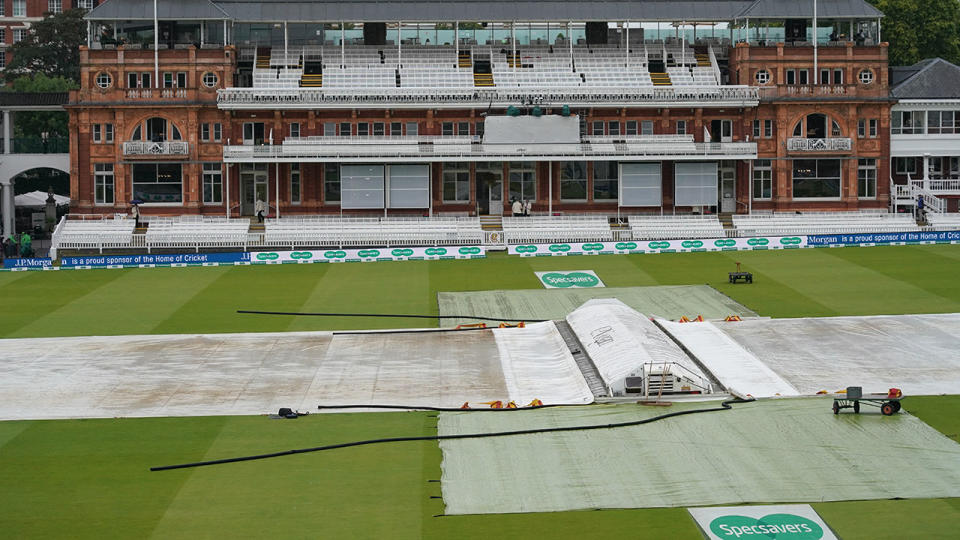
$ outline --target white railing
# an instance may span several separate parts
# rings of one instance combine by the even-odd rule
[[[189,143],[182,141],[150,142],[145,141],[128,141],[123,143],[123,156],[151,156],[160,155],[183,156],[189,155]]]
[[[929,178],[925,179],[911,179],[911,184],[916,187],[935,194],[948,195],[955,195],[960,194],[960,179],[950,178]]]
[[[126,93],[126,97],[133,100],[138,99],[185,99],[190,96],[187,88],[163,88],[159,89],[147,88],[139,88],[137,89],[128,89]]]
[[[816,152],[829,151],[850,151],[852,148],[852,140],[849,138],[789,138],[787,142],[787,151],[793,151]]]
[[[218,106],[222,109],[245,108],[272,106],[293,108],[338,107],[349,106],[381,108],[387,105],[405,105],[422,107],[428,105],[462,106],[466,104],[501,105],[506,106],[536,97],[541,104],[548,105],[603,103],[685,104],[694,103],[729,104],[733,106],[755,106],[759,101],[757,87],[739,86],[627,87],[593,87],[587,86],[559,87],[533,88],[476,88],[454,89],[394,88],[387,87],[262,89],[254,88],[231,88],[218,90]]]
[[[586,159],[602,157],[631,158],[676,156],[689,158],[735,156],[739,159],[755,159],[757,147],[755,142],[714,143],[582,144],[523,145],[487,144],[434,144],[429,146],[410,143],[406,144],[337,144],[331,143],[279,145],[232,145],[223,147],[223,159],[235,161],[272,161],[297,159],[323,161],[386,159],[414,161],[428,159],[449,161],[494,160],[507,159],[527,161],[550,158],[582,158]]]
[[[722,78],[721,73],[718,66],[718,62],[714,51],[712,45],[708,45],[708,53],[711,66],[717,84],[720,85],[722,84]]]

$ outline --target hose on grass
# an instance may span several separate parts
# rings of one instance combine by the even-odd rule
[[[313,316],[336,317],[366,317],[399,318],[434,319],[466,319],[501,322],[544,322],[547,320],[539,319],[520,319],[498,318],[468,315],[431,315],[409,314],[377,314],[355,313],[333,313],[311,312],[289,312],[246,310],[236,310],[240,314],[280,315],[291,316]]]
[[[483,433],[424,436],[383,438],[358,441],[246,456],[154,467],[149,470],[155,472],[258,460],[315,452],[385,443],[402,442],[474,439],[547,433],[582,431],[619,428],[636,426],[685,415],[727,410],[732,409],[731,404],[752,401],[736,398],[723,401],[718,407],[671,412],[645,419],[626,422],[580,426],[569,426]]]
[[[318,405],[318,410],[347,409],[377,409],[398,410],[421,411],[458,412],[494,412],[517,411],[531,410],[549,408],[583,406],[574,404],[553,404],[519,407],[505,408],[489,408],[465,409],[454,407],[449,408],[425,406],[387,405],[362,405],[353,404],[349,405]]]

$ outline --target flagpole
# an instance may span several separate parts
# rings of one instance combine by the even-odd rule
[[[814,84],[818,84],[820,81],[818,66],[818,37],[817,14],[817,0],[813,0],[813,73],[813,78]]]
[[[160,88],[159,65],[159,32],[158,17],[157,0],[154,0],[153,4],[154,12],[154,52],[155,74],[154,78],[155,84],[155,88]]]

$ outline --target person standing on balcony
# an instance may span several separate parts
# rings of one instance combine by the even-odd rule
[[[131,215],[135,221],[135,228],[140,228],[140,212],[138,204],[135,201],[131,209]]]
[[[263,223],[264,219],[264,214],[266,211],[266,203],[262,199],[258,198],[255,204],[255,212],[259,223]]]
[[[532,207],[532,202],[527,199],[525,199],[523,203],[523,215],[529,217]]]
[[[511,208],[513,216],[519,216],[523,215],[524,207],[523,203],[518,199],[514,199]]]

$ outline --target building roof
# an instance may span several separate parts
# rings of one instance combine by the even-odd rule
[[[387,2],[371,0],[158,0],[158,18],[164,20],[227,19],[250,22],[310,21],[314,22],[363,21],[543,21],[728,21],[743,18],[808,18],[812,16],[813,0],[398,0]],[[90,20],[153,20],[153,0],[108,0],[86,15]],[[834,18],[879,18],[883,14],[864,0],[818,0],[818,16]]]
[[[755,0],[751,5],[739,14],[739,18],[757,18],[794,19],[812,18],[814,0]],[[816,0],[818,18],[825,19],[824,26],[827,19],[849,18],[862,19],[874,19],[883,17],[883,13],[864,0]]]
[[[157,18],[161,20],[220,20],[233,18],[209,0],[157,0]],[[154,0],[106,0],[87,14],[85,18],[92,20],[154,20]]]
[[[38,106],[45,107],[66,105],[69,101],[69,92],[12,92],[2,91],[0,94],[0,107],[23,107]]]
[[[896,67],[891,67],[891,96],[902,99],[960,99],[960,67],[940,58],[925,59],[912,66]]]

